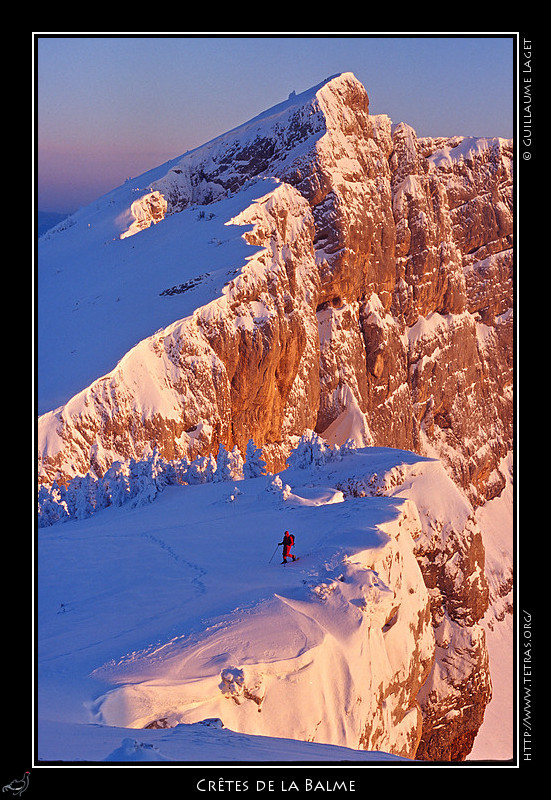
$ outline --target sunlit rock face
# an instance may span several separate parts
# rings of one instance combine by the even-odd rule
[[[156,448],[167,459],[215,454],[220,443],[243,450],[251,437],[262,449],[270,471],[282,469],[292,446],[308,428],[339,445],[352,433],[360,446],[381,445],[411,450],[438,458],[473,509],[501,493],[505,480],[498,467],[512,446],[513,306],[512,141],[503,139],[419,138],[407,123],[393,125],[386,115],[370,116],[367,92],[351,73],[346,73],[288,101],[174,162],[128,209],[128,225],[120,235],[139,249],[141,232],[194,206],[214,211],[218,202],[258,182],[258,198],[227,223],[240,226],[253,255],[237,264],[218,297],[136,344],[112,371],[39,421],[39,480],[65,482],[90,470],[101,475],[114,461],[137,457]],[[485,645],[478,624],[488,601],[483,574],[484,553],[480,537],[467,519],[442,542],[437,526],[416,550],[429,592],[438,648],[448,667],[427,681],[422,693],[423,732],[419,734],[419,757],[463,759],[469,751],[491,693]],[[465,695],[473,698],[472,711],[463,710]]]

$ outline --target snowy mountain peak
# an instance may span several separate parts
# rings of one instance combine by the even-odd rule
[[[297,448],[324,452],[326,447],[390,448],[431,459],[446,479],[447,515],[441,513],[440,494],[431,495],[430,466],[416,473],[385,469],[367,479],[352,474],[330,489],[359,499],[406,485],[434,522],[412,541],[422,580],[412,588],[417,599],[427,589],[436,650],[432,671],[403,678],[416,686],[423,722],[415,711],[404,721],[402,750],[427,759],[465,758],[480,725],[489,694],[487,652],[480,623],[491,595],[483,570],[484,548],[476,517],[508,494],[507,458],[512,446],[513,256],[512,143],[505,140],[417,137],[412,127],[370,114],[367,92],[351,73],[343,73],[288,99],[233,130],[113,190],[39,239],[38,252],[38,476],[45,505],[53,500],[74,518],[74,496],[95,487],[90,503],[108,511],[132,478],[148,494],[153,466],[163,463],[180,491],[211,480],[223,451],[241,466],[252,440],[271,474],[279,472],[286,500],[294,492],[285,470]],[[306,620],[294,598],[269,600],[297,622],[297,635],[318,630],[319,620]],[[389,594],[372,582],[374,566],[368,566],[372,579],[368,594],[393,631]],[[473,674],[479,675],[475,711],[464,709],[461,698]],[[349,604],[356,574],[348,587],[335,584],[331,596]],[[509,585],[507,577],[491,583],[493,593]],[[102,714],[119,697],[102,700]],[[385,563],[389,581],[399,579]],[[403,568],[405,555],[394,553]]]
[[[167,214],[179,212],[193,204],[209,204],[237,191],[253,179],[283,175],[297,158],[331,127],[340,129],[342,125],[342,111],[348,107],[354,114],[361,105],[368,110],[368,99],[364,88],[350,72],[328,79],[318,86],[298,95],[291,94],[287,100],[271,108],[231,131],[188,153],[175,161],[165,175],[151,182],[148,192],[133,201],[129,213],[132,222],[120,237],[124,238],[157,223]]]

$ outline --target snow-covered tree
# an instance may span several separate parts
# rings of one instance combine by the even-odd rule
[[[142,461],[131,460],[129,477],[130,495],[133,507],[144,505],[152,502],[158,494],[159,489],[154,476],[154,463],[152,457]]]
[[[271,481],[267,485],[266,490],[271,492],[277,495],[280,495],[283,500],[286,500],[289,496],[291,492],[291,487],[287,484],[283,484],[281,477],[279,475],[275,475]]]
[[[173,479],[174,483],[179,484],[183,484],[187,483],[187,473],[189,469],[190,465],[189,461],[185,456],[181,459],[171,462],[171,468],[173,475]]]
[[[216,470],[216,461],[213,456],[197,456],[191,463],[186,473],[186,479],[187,483],[194,485],[206,483],[212,481]]]
[[[291,453],[288,459],[287,463],[289,467],[296,468],[305,469],[312,466],[319,466],[332,459],[332,453],[331,449],[323,439],[312,430],[307,430],[302,436],[297,446]]]
[[[64,497],[65,492],[63,487],[59,487],[55,480],[50,489],[43,485],[40,486],[37,499],[38,505],[38,523],[39,527],[45,527],[50,526],[68,518],[68,514],[66,504]]]
[[[231,480],[242,480],[244,476],[243,472],[244,466],[244,460],[237,445],[235,445],[229,455],[230,465]]]
[[[262,457],[262,448],[257,448],[252,438],[251,438],[247,444],[245,460],[243,471],[244,478],[254,478],[266,474],[266,463]]]
[[[222,443],[220,443],[216,460],[216,469],[214,479],[217,482],[232,480],[231,475],[230,455]]]
[[[355,453],[357,449],[356,441],[352,438],[349,438],[340,448],[340,455],[342,456]]]
[[[243,459],[237,445],[229,452],[226,449],[223,444],[220,443],[216,461],[216,471],[214,477],[214,481],[233,481],[243,479]]]
[[[119,507],[126,503],[130,498],[129,466],[127,462],[117,462],[112,464],[103,477],[106,491],[113,506]]]
[[[67,488],[67,501],[68,512],[71,519],[86,519],[94,513],[95,507],[96,479],[89,473],[83,476],[76,476],[69,484]]]
[[[95,510],[100,511],[110,506],[112,503],[107,481],[105,480],[105,474],[97,480],[95,499]]]
[[[243,459],[236,445],[229,454],[221,444],[217,460],[212,456],[199,456],[190,464],[187,458],[168,462],[160,456],[157,449],[147,452],[141,460],[132,459],[122,462],[114,462],[100,479],[91,472],[84,476],[76,476],[65,489],[54,482],[51,488],[41,486],[37,498],[39,527],[49,526],[65,519],[83,519],[96,512],[111,506],[119,507],[127,503],[137,506],[152,502],[166,486],[204,483],[216,480],[234,481],[243,479]],[[262,474],[262,469],[265,465],[261,458],[261,451],[256,449],[253,444],[250,468],[255,474]]]
[[[162,491],[166,486],[173,485],[179,482],[175,467],[176,462],[166,461],[159,453],[156,447],[151,454],[145,459],[150,462],[151,476],[157,487],[158,491]],[[186,458],[186,469],[189,464]]]

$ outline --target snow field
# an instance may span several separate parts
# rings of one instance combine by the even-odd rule
[[[380,687],[406,669],[412,649],[410,620],[426,602],[426,592],[412,552],[411,533],[417,526],[410,501],[385,497],[345,498],[334,486],[345,474],[393,465],[391,460],[420,462],[418,455],[368,448],[327,467],[282,472],[293,488],[287,499],[272,490],[271,480],[264,477],[240,481],[237,495],[231,482],[167,488],[150,506],[108,508],[89,518],[39,530],[38,706],[40,719],[57,723],[142,728],[156,721],[173,726],[219,717],[228,729],[248,734],[333,744],[356,749],[366,721],[377,717],[388,730],[388,753],[404,747],[417,723],[416,713],[409,713],[397,724],[392,698],[379,705]],[[296,534],[299,563],[280,566],[281,550],[269,561],[286,528]],[[400,525],[406,510],[412,529]],[[41,744],[51,752],[56,746],[48,739]],[[427,628],[425,648],[430,651],[432,640]]]

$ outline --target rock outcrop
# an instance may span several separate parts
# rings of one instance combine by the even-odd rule
[[[250,437],[262,448],[270,471],[283,469],[289,450],[306,428],[334,441],[353,432],[358,444],[397,447],[439,458],[473,508],[500,493],[505,482],[498,466],[512,446],[513,304],[512,141],[500,139],[419,138],[407,124],[393,125],[387,116],[370,116],[367,92],[354,76],[346,72],[185,156],[133,203],[125,239],[157,223],[195,204],[211,204],[258,181],[258,199],[230,222],[246,227],[243,235],[254,255],[236,268],[220,297],[135,345],[109,374],[97,380],[64,406],[41,417],[39,424],[40,481],[65,481],[91,470],[100,475],[117,459],[136,458],[156,447],[166,459],[216,452],[220,443],[243,450]],[[488,601],[482,578],[484,555],[479,533],[467,516],[460,527],[443,538],[437,524],[417,553],[431,597],[433,621],[450,692],[441,697],[442,678],[426,683],[419,758],[460,759],[468,753],[490,694],[486,649],[478,624]],[[473,712],[459,711],[465,692],[476,698]]]

